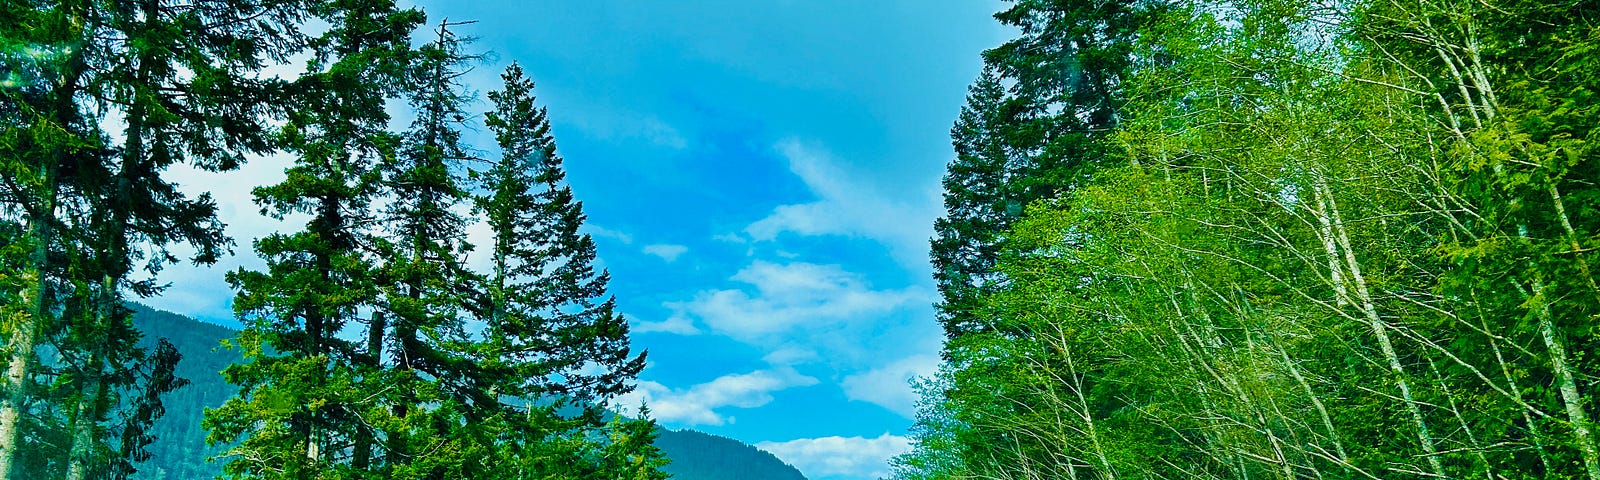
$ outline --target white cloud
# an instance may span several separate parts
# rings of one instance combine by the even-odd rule
[[[850,226],[843,224],[839,216],[829,214],[838,209],[837,205],[832,205],[827,202],[817,202],[806,204],[780,205],[768,216],[746,227],[745,232],[757,240],[771,240],[786,232],[804,235],[846,234],[852,233]]]
[[[747,239],[739,235],[731,233],[725,233],[712,236],[712,239],[715,240],[728,243],[740,244],[747,243]]]
[[[817,351],[813,349],[796,346],[783,346],[771,351],[763,356],[763,361],[773,365],[793,365],[803,362],[816,360],[820,358]]]
[[[845,377],[841,384],[848,398],[877,404],[908,418],[913,418],[917,396],[910,383],[913,378],[930,376],[936,372],[940,359],[935,355],[923,354],[910,356],[867,371]]]
[[[610,229],[591,223],[585,223],[582,227],[582,231],[594,237],[600,237],[616,239],[624,244],[632,244],[633,240],[633,236],[627,233]]]
[[[932,235],[932,222],[940,213],[939,191],[931,186],[909,197],[901,192],[886,191],[887,186],[874,183],[876,176],[848,170],[824,150],[794,139],[779,142],[774,148],[789,161],[790,170],[801,179],[818,199],[814,202],[778,206],[766,217],[747,226],[743,232],[756,241],[770,241],[785,233],[808,236],[839,235],[871,239],[886,246],[901,265],[919,272],[927,269],[928,240]]]
[[[760,370],[748,373],[727,375],[684,389],[673,389],[657,382],[641,381],[636,390],[616,399],[614,404],[623,414],[637,414],[639,404],[648,405],[654,418],[664,422],[673,422],[688,425],[721,425],[732,422],[733,418],[717,411],[724,408],[757,408],[773,401],[772,393],[790,388],[816,385],[818,380],[787,368],[768,370]]]
[[[180,190],[191,199],[209,193],[217,204],[217,217],[226,224],[225,233],[235,240],[234,255],[224,256],[211,266],[195,266],[185,263],[164,269],[158,278],[161,283],[170,282],[171,286],[159,296],[139,301],[156,308],[210,319],[223,320],[234,318],[229,304],[234,295],[232,288],[224,280],[225,273],[242,267],[254,270],[264,269],[265,264],[255,253],[252,242],[276,231],[295,230],[309,218],[302,214],[291,214],[281,221],[261,215],[260,208],[253,203],[253,186],[276,184],[285,178],[284,168],[294,162],[291,156],[279,154],[252,158],[237,170],[230,172],[208,172],[186,164],[175,165],[163,173],[163,178],[178,185]],[[177,246],[173,249],[181,257],[194,251],[186,246]]]
[[[681,255],[687,252],[688,248],[682,245],[668,244],[653,244],[646,246],[642,249],[644,253],[656,256],[668,262],[674,261]]]
[[[683,335],[695,335],[701,333],[699,329],[693,325],[692,320],[682,316],[675,315],[665,320],[653,322],[637,322],[631,328],[632,333],[647,333],[654,332],[669,333]]]
[[[798,439],[782,442],[759,442],[756,447],[769,452],[799,469],[808,478],[835,476],[854,478],[879,478],[889,476],[888,463],[891,458],[910,450],[910,441],[906,438],[886,433],[876,438],[830,436],[830,437]]]
[[[921,290],[914,287],[901,290],[875,290],[859,275],[845,271],[837,265],[822,265],[799,262],[780,264],[757,260],[731,278],[754,288],[753,292],[743,289],[705,290],[688,302],[669,302],[664,305],[679,315],[697,318],[714,332],[748,342],[757,342],[797,330],[836,328],[848,323],[873,321],[906,305],[930,300]]]

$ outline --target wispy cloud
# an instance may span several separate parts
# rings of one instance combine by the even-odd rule
[[[792,138],[780,142],[774,147],[789,163],[790,170],[802,180],[817,198],[814,202],[778,206],[767,216],[747,226],[743,232],[756,241],[770,241],[786,233],[805,236],[838,235],[871,239],[885,245],[900,264],[914,271],[927,270],[928,241],[932,233],[931,223],[938,216],[940,204],[937,189],[928,188],[908,198],[897,192],[887,191],[883,185],[873,181],[873,176],[850,170],[821,147]]]
[[[680,256],[688,251],[688,247],[682,245],[670,244],[653,244],[645,246],[642,250],[644,253],[658,257],[668,262],[673,262]]]
[[[616,142],[644,142],[657,147],[678,150],[688,147],[689,141],[679,129],[658,117],[653,115],[619,109],[609,105],[591,104],[586,115],[572,115],[565,118],[580,130],[598,140]]]
[[[718,234],[713,236],[712,239],[717,241],[738,244],[748,243],[747,239],[737,234],[731,233],[725,233],[723,234]]]
[[[628,233],[611,229],[591,223],[585,223],[582,227],[582,231],[594,237],[611,238],[619,241],[625,244],[632,244],[634,240],[633,236]]]
[[[907,418],[913,418],[917,396],[910,383],[914,378],[930,376],[935,373],[940,359],[935,355],[924,354],[906,357],[867,371],[845,377],[841,384],[848,398],[880,405]]]
[[[759,442],[756,446],[775,455],[794,466],[809,478],[836,476],[848,478],[881,478],[889,475],[888,463],[891,458],[909,450],[911,444],[907,438],[886,433],[876,438],[830,436],[819,438],[806,438],[780,442]]]
[[[706,290],[697,294],[693,300],[664,304],[678,315],[697,318],[713,332],[751,343],[768,343],[780,336],[802,330],[836,328],[842,324],[871,321],[909,304],[923,301],[928,297],[918,288],[881,290],[872,288],[862,276],[844,270],[837,265],[823,265],[799,262],[781,264],[758,260],[738,272],[730,279],[748,286],[747,288]]]
[[[728,375],[684,389],[673,389],[659,383],[650,381],[640,382],[636,390],[615,400],[614,404],[623,413],[637,413],[639,405],[648,405],[654,418],[661,421],[679,423],[685,425],[720,425],[733,422],[735,418],[717,410],[728,408],[757,408],[773,401],[772,393],[791,388],[817,385],[818,379],[797,373],[794,369],[781,368]]]
[[[651,322],[647,321],[636,322],[630,328],[633,333],[650,333],[654,332],[684,335],[695,335],[701,332],[693,323],[690,319],[680,316],[672,316],[665,320]]]

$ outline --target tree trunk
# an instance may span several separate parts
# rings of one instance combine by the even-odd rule
[[[12,335],[8,340],[9,354],[5,385],[8,393],[0,404],[0,478],[11,479],[21,477],[13,474],[22,440],[19,425],[21,416],[29,397],[29,385],[32,380],[32,365],[41,327],[47,323],[46,318],[53,313],[48,305],[50,295],[47,274],[48,245],[51,234],[50,220],[34,219],[30,237],[37,243],[32,261],[36,269],[32,273],[33,291],[29,292],[32,312],[25,318],[19,318]],[[54,213],[54,193],[47,197],[44,211]],[[50,190],[54,191],[54,168],[50,165],[47,184]]]
[[[22,478],[14,472],[21,443],[20,420],[29,396],[29,384],[32,380],[32,368],[39,337],[54,315],[49,284],[49,248],[54,240],[54,224],[59,192],[57,169],[70,161],[70,151],[58,145],[55,152],[40,167],[42,178],[38,209],[30,212],[28,237],[35,245],[30,259],[32,291],[28,292],[29,316],[20,320],[8,340],[9,354],[4,386],[8,394],[0,400],[0,479]],[[77,114],[74,99],[83,70],[82,49],[77,49],[67,64],[69,71],[57,82],[51,107],[56,129],[66,130]],[[83,18],[75,18],[72,23],[80,30],[83,26]]]
[[[363,375],[376,374],[381,365],[384,338],[387,325],[385,314],[380,311],[373,313],[368,330],[367,347],[368,363],[366,366],[370,369]],[[375,440],[373,430],[364,423],[357,425],[351,464],[353,468],[359,472],[369,469]]]
[[[1378,313],[1355,255],[1336,203],[1327,184],[1319,179],[1316,185],[1318,195],[1326,206],[1332,229],[1338,244],[1342,248],[1343,259],[1356,295],[1356,301],[1378,343],[1407,409],[1415,424],[1417,436],[1433,474],[1440,478],[1449,478],[1445,473],[1434,441],[1419,403],[1413,395],[1404,369],[1394,348],[1388,332],[1389,327]]]
[[[1577,446],[1583,459],[1588,478],[1592,480],[1600,480],[1600,455],[1595,446],[1590,418],[1584,408],[1584,401],[1577,388],[1575,375],[1569,365],[1569,359],[1565,343],[1555,330],[1542,276],[1536,272],[1532,281],[1533,295],[1539,303],[1536,314],[1538,319],[1540,334],[1550,354],[1550,362],[1569,421],[1572,425]]]
[[[106,393],[106,386],[101,376],[101,359],[95,354],[84,368],[84,379],[82,389],[84,396],[79,401],[73,423],[72,445],[69,454],[69,465],[66,480],[85,480],[91,477],[95,464],[95,446],[98,440],[94,430],[99,423],[101,400]]]

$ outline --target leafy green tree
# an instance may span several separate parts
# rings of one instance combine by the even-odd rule
[[[1289,0],[1169,2],[1139,25],[1127,51],[1136,66],[1113,83],[1122,100],[1105,146],[1127,162],[1093,164],[1079,184],[1029,208],[1000,234],[992,276],[1001,280],[966,307],[987,329],[951,337],[940,379],[948,385],[927,398],[915,452],[900,459],[900,478],[923,478],[933,472],[988,478],[1570,478],[1595,476],[1590,367],[1591,333],[1582,327],[1600,302],[1590,269],[1593,229],[1589,142],[1596,116],[1585,103],[1593,93],[1593,21],[1570,14],[1572,5],[1536,1],[1440,4],[1373,1],[1338,5]],[[1100,20],[1041,15],[1025,21],[1081,25]],[[1051,10],[1066,16],[1093,17],[1121,6],[1097,10]],[[1040,69],[1070,85],[1076,71]]]

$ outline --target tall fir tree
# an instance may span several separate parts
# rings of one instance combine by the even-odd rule
[[[341,337],[363,321],[359,314],[377,305],[378,294],[371,248],[379,164],[396,155],[399,139],[389,131],[385,103],[400,92],[408,80],[409,35],[424,20],[419,10],[398,8],[392,0],[352,0],[319,4],[312,12],[331,26],[310,43],[313,55],[306,72],[293,81],[287,121],[278,136],[284,148],[297,155],[283,182],[254,189],[262,213],[281,219],[292,213],[311,216],[301,232],[271,234],[255,242],[256,252],[268,262],[266,271],[233,271],[227,278],[240,292],[233,305],[247,326],[237,341],[247,360],[223,371],[229,381],[240,386],[240,395],[206,416],[211,441],[230,444],[224,472],[232,478],[362,478],[370,473],[377,432],[363,418],[373,414],[361,400],[371,394],[364,383],[379,376],[379,351],[370,344]],[[382,328],[381,320],[367,320],[369,328]]]
[[[1171,6],[1165,1],[1095,2],[1076,0],[1017,0],[994,16],[1000,23],[1020,29],[1019,36],[983,53],[984,71],[969,89],[967,101],[950,133],[957,157],[949,163],[943,182],[946,215],[936,220],[930,255],[940,296],[937,314],[947,340],[942,356],[947,361],[948,390],[931,394],[961,398],[962,392],[991,390],[983,373],[997,367],[986,353],[1012,339],[1024,339],[1031,334],[1024,324],[1010,320],[996,307],[998,295],[1013,287],[1014,280],[1000,267],[1003,253],[1011,250],[1012,225],[1023,219],[1030,205],[1056,198],[1089,184],[1096,170],[1117,163],[1119,155],[1112,136],[1119,124],[1126,80],[1133,72],[1140,31],[1162,17]],[[948,454],[1011,459],[1023,445],[1006,441],[1002,428],[961,428],[966,440],[944,443],[967,449]],[[950,413],[926,413],[926,419],[954,419],[929,428],[928,439],[950,438],[940,429],[970,421],[977,410],[962,410],[963,402],[929,401],[926,408],[958,410]]]
[[[1020,214],[1025,200],[1010,194],[1014,177],[1013,152],[1006,144],[1008,106],[1012,105],[994,69],[986,68],[976,83],[970,87],[966,103],[950,133],[957,157],[948,166],[943,182],[946,215],[936,220],[931,252],[935,278],[940,292],[939,316],[944,330],[952,336],[965,332],[984,330],[982,314],[978,312],[982,299],[998,287],[1001,280],[994,270],[1004,232]]]
[[[517,451],[537,452],[531,462],[511,462],[528,468],[512,476],[549,477],[572,467],[572,455],[595,454],[600,445],[589,440],[597,429],[632,431],[605,446],[601,456],[634,455],[646,463],[636,469],[651,470],[659,454],[645,450],[637,431],[654,429],[653,421],[641,420],[601,424],[602,407],[613,397],[632,390],[631,381],[644,366],[644,355],[630,355],[627,321],[616,312],[615,299],[607,295],[608,274],[593,267],[597,252],[592,238],[578,231],[585,217],[567,184],[545,108],[535,106],[534,84],[515,63],[502,76],[504,89],[488,94],[495,108],[484,116],[503,154],[489,169],[476,173],[484,192],[475,198],[476,207],[486,220],[492,234],[491,265],[480,309],[486,325],[477,353],[482,385],[492,395],[516,398],[527,405],[525,412],[498,404],[489,405],[512,427]],[[551,438],[567,445],[567,455],[550,455]],[[594,474],[610,478],[614,464],[601,463]]]
[[[966,104],[950,134],[958,157],[950,162],[944,181],[946,215],[937,221],[931,256],[941,297],[939,315],[948,339],[986,330],[989,322],[977,309],[983,295],[1004,284],[1006,279],[993,268],[1007,229],[1035,201],[1056,197],[1088,181],[1096,167],[1115,161],[1119,155],[1109,140],[1119,121],[1119,109],[1124,102],[1122,87],[1135,65],[1133,50],[1141,29],[1171,9],[1167,1],[1104,2],[1077,0],[1020,0],[994,16],[1000,23],[1021,30],[1019,36],[983,53],[985,69],[970,89]]]
[[[266,62],[282,60],[295,45],[292,27],[303,11],[296,1],[194,5],[152,0],[123,3],[66,2],[9,4],[5,38],[36,58],[20,73],[29,77],[20,89],[29,126],[21,155],[6,155],[22,169],[7,169],[7,183],[22,186],[27,244],[35,251],[25,270],[32,285],[27,315],[12,318],[6,401],[0,403],[0,474],[21,475],[18,458],[28,441],[18,423],[24,417],[47,422],[61,421],[59,431],[68,433],[50,448],[29,449],[29,474],[60,474],[72,479],[124,475],[147,441],[142,430],[160,409],[155,398],[182,382],[165,381],[176,358],[164,350],[150,354],[134,347],[139,334],[131,328],[122,302],[128,293],[145,297],[161,290],[153,278],[162,266],[179,260],[167,248],[175,243],[194,247],[196,263],[212,262],[227,245],[209,198],[188,199],[161,175],[166,168],[184,162],[209,171],[234,169],[245,155],[270,149],[260,131],[272,111],[275,82],[255,77]],[[112,136],[99,130],[104,119],[121,123],[123,130]],[[31,386],[50,383],[50,398],[38,399]],[[113,416],[131,419],[117,427]],[[142,261],[146,278],[135,276]],[[121,415],[128,408],[145,414]]]
[[[435,31],[435,39],[419,49],[410,74],[411,106],[417,113],[395,156],[381,166],[388,203],[381,217],[387,235],[377,243],[380,266],[381,306],[387,314],[387,333],[371,332],[373,338],[386,338],[391,367],[383,374],[389,415],[377,423],[384,429],[384,475],[394,478],[441,478],[469,475],[471,456],[463,455],[477,426],[467,424],[465,416],[473,404],[492,402],[477,386],[476,366],[465,353],[472,342],[466,329],[468,299],[478,276],[466,268],[466,220],[458,209],[465,206],[470,195],[460,176],[468,159],[459,131],[466,118],[463,106],[468,99],[460,80],[471,57],[462,51],[467,41],[449,29],[460,24],[442,20]]]

